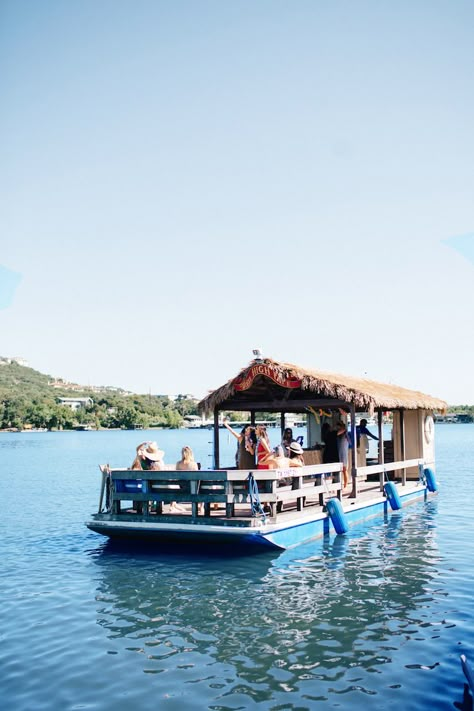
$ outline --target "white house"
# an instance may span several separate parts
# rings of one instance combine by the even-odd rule
[[[58,398],[59,404],[69,407],[71,410],[76,411],[82,408],[86,408],[91,406],[94,404],[92,398],[88,397],[84,397],[80,398]]]

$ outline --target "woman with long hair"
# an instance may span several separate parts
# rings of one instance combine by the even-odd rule
[[[255,428],[246,424],[240,433],[236,432],[228,423],[225,419],[223,423],[226,428],[238,441],[236,456],[236,464],[239,469],[244,470],[251,470],[255,468],[255,452],[257,441],[255,433]]]
[[[143,442],[137,446],[135,458],[130,468],[133,470],[163,470],[165,467],[163,460],[164,452],[158,448],[156,442]]]
[[[195,461],[193,452],[191,448],[187,445],[182,448],[182,458],[176,464],[176,470],[182,470],[195,471],[199,469],[199,464]],[[170,506],[171,510],[179,511],[179,510],[183,511],[184,509],[174,502]],[[203,503],[200,503],[198,507],[199,514],[203,512]]]
[[[136,449],[136,456],[131,465],[130,469],[144,471],[144,470],[153,471],[163,470],[165,467],[163,460],[164,452],[159,449],[156,442],[150,442],[146,441],[139,444]],[[138,514],[143,512],[143,502],[134,501],[133,505]]]
[[[181,454],[182,454],[180,461],[176,462],[175,469],[182,471],[195,471],[199,469],[198,463],[194,459],[194,455],[192,449],[187,445],[182,448]],[[170,503],[170,512],[184,512],[187,510],[174,501]]]
[[[283,449],[284,456],[289,456],[289,448],[291,444],[294,440],[293,435],[293,430],[287,426],[284,431],[282,437],[281,445]]]
[[[348,470],[349,448],[349,437],[346,425],[342,420],[337,423],[337,444],[339,459],[343,466],[343,487],[345,488],[348,483]]]
[[[188,446],[184,446],[182,449],[182,458],[176,464],[176,470],[198,470],[198,465],[194,459],[194,455],[192,449]]]
[[[267,429],[265,425],[257,425],[256,430],[257,442],[256,451],[257,469],[269,469],[270,465],[269,460],[273,458],[273,452],[270,443],[269,437],[267,433]]]

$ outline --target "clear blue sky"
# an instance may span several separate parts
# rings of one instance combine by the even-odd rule
[[[23,356],[36,369],[80,383],[119,385],[139,392],[203,394],[226,381],[248,362],[256,345],[274,359],[392,382],[443,397],[452,403],[474,402],[473,352],[474,253],[474,4],[464,0],[310,0],[250,0],[216,1],[102,0],[62,1],[4,0],[0,6],[0,185],[2,200],[0,207],[0,355]]]

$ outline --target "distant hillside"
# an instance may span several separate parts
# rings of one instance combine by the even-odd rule
[[[2,388],[20,384],[27,387],[44,387],[48,384],[50,377],[39,372],[29,367],[20,366],[16,363],[9,363],[3,362],[0,366],[0,392],[4,392]]]
[[[15,363],[0,364],[0,400],[9,397],[13,394],[18,394],[33,399],[38,397],[51,398],[54,402],[59,397],[67,397],[73,395],[82,396],[86,396],[90,394],[89,390],[84,388],[76,390],[72,393],[65,383],[65,388],[52,387],[48,384],[56,381],[52,376],[44,374],[29,367],[22,366]]]
[[[114,388],[87,388],[64,383],[64,387],[50,376],[16,363],[4,363],[0,363],[0,429],[22,429],[30,427],[45,427],[49,429],[66,428],[73,428],[78,425],[87,424],[99,428],[121,427],[126,428],[145,427],[153,425],[175,427],[180,425],[184,416],[188,414],[196,414],[196,401],[181,395],[173,402],[164,396],[157,396],[129,394]],[[63,397],[68,398],[91,398],[93,403],[74,412],[67,406],[59,404],[58,400]]]

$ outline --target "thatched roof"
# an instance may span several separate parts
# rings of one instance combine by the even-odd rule
[[[263,409],[273,401],[286,400],[288,406],[285,410],[292,411],[291,407],[308,400],[332,400],[350,405],[354,404],[358,411],[370,412],[378,408],[389,410],[400,408],[445,411],[448,405],[444,401],[422,393],[393,385],[355,377],[309,369],[288,363],[280,363],[267,358],[262,361],[254,360],[224,385],[212,392],[199,403],[199,409],[210,415],[218,405],[224,410],[229,403],[229,409],[239,404],[239,409],[245,409],[245,402],[261,402]],[[264,368],[255,366],[268,366],[267,375]]]

